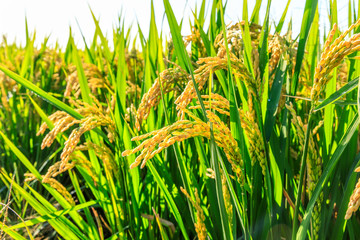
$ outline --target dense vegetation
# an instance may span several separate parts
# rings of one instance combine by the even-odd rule
[[[354,2],[349,1],[349,29],[337,29],[337,0],[329,1],[329,24],[334,27],[320,39],[318,4],[316,0],[306,0],[300,35],[292,39],[292,24],[284,26],[289,0],[279,21],[273,24],[269,19],[271,4],[257,0],[252,13],[248,15],[247,1],[243,1],[242,21],[230,24],[224,22],[225,5],[221,0],[205,1],[195,9],[191,25],[192,34],[184,37],[168,0],[163,0],[172,37],[167,41],[156,25],[152,6],[148,38],[139,29],[135,39],[130,39],[129,29],[125,29],[121,17],[112,39],[107,39],[94,16],[96,29],[92,42],[85,42],[85,50],[75,46],[71,31],[66,49],[47,46],[47,40],[38,48],[34,46],[35,36],[27,32],[27,41],[24,47],[8,43],[4,37],[0,50],[0,238],[29,239],[267,239],[357,239],[360,234],[360,181],[356,185],[359,168],[359,77],[360,22]],[[260,23],[259,10],[262,3],[267,8],[266,14]],[[140,49],[134,47],[138,40]]]

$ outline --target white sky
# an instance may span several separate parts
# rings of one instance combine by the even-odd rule
[[[43,41],[44,37],[50,35],[49,43],[53,46],[57,40],[61,46],[65,47],[69,34],[69,26],[71,26],[76,42],[80,47],[84,46],[82,38],[76,20],[78,21],[81,29],[87,41],[90,42],[94,33],[95,26],[90,13],[89,5],[93,11],[96,17],[100,19],[100,24],[102,31],[111,37],[113,27],[118,25],[118,16],[122,12],[125,19],[125,25],[128,26],[133,23],[132,37],[136,35],[137,29],[137,20],[146,37],[148,33],[150,14],[150,0],[71,0],[64,0],[60,1],[50,0],[0,0],[0,35],[7,35],[9,43],[15,41],[24,44],[25,40],[25,15],[27,18],[30,32],[36,31],[36,43],[39,44]],[[192,15],[191,10],[194,10],[196,3],[200,8],[201,0],[169,0],[172,6],[178,21],[184,16],[183,35],[189,34],[190,31],[188,21]],[[291,16],[293,19],[293,31],[295,35],[299,34],[305,1],[301,0],[292,0],[287,17],[288,22]],[[242,1],[238,0],[229,0],[226,10],[225,17],[225,23],[234,22],[242,18]],[[169,36],[169,29],[167,21],[163,22],[164,9],[162,0],[154,0],[156,19],[158,30],[162,29],[165,34]],[[273,22],[278,22],[285,7],[286,0],[273,0],[270,13],[270,20]],[[339,14],[338,12],[340,30],[347,27],[348,1],[338,1]],[[321,18],[320,22],[321,30],[325,27],[329,29],[327,17],[328,5],[328,0],[319,0],[319,5]],[[262,21],[265,14],[266,1],[264,0],[260,14],[260,20]],[[250,16],[256,0],[248,0],[249,7],[248,11]],[[208,1],[207,11],[208,17],[210,13],[209,7],[212,1]]]

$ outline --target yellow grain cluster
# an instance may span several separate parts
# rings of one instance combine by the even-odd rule
[[[99,102],[94,99],[94,104],[92,105],[78,101],[73,103],[77,107],[76,111],[84,117],[79,120],[76,119],[66,113],[62,111],[57,111],[48,118],[54,123],[54,127],[46,136],[43,140],[41,147],[44,148],[51,145],[54,141],[56,137],[60,132],[64,132],[74,125],[78,124],[79,126],[72,131],[68,139],[65,143],[61,156],[61,163],[58,171],[63,171],[70,159],[72,154],[76,149],[82,135],[86,132],[98,127],[105,127],[108,133],[108,137],[110,141],[114,141],[115,128],[115,124],[112,119],[103,109]],[[38,135],[44,133],[48,127],[46,123],[43,123],[40,128]]]
[[[206,82],[209,80],[210,74],[212,74],[216,71],[222,69],[226,70],[228,67],[226,58],[214,57],[209,57],[201,59],[196,63],[200,65],[194,72],[194,78],[199,90],[203,89]],[[233,54],[231,54],[231,61],[232,73],[241,80],[243,80],[249,89],[255,95],[259,87],[248,71],[243,62],[239,59]],[[185,109],[188,104],[196,97],[196,93],[193,81],[189,81],[181,95],[176,99],[175,104],[177,104],[178,115],[183,117],[182,109]]]
[[[333,69],[341,63],[346,56],[350,54],[360,50],[360,34],[355,34],[348,39],[345,38],[351,30],[360,25],[360,20],[352,25],[343,33],[336,39],[331,43],[334,37],[334,35],[337,29],[337,25],[335,24],[329,34],[329,36],[324,45],[324,49],[321,55],[321,58],[316,68],[315,73],[313,87],[311,93],[311,97],[313,105],[316,105],[320,97],[322,91],[330,79],[328,76]]]
[[[242,58],[243,54],[244,46],[242,39],[242,33],[241,29],[244,27],[245,21],[240,22],[232,25],[227,28],[226,35],[229,51],[234,53],[237,57]],[[252,44],[253,47],[257,46],[258,44],[262,27],[260,25],[253,23],[249,23],[249,31]],[[217,47],[217,52],[219,57],[225,57],[226,59],[226,49],[224,36],[221,32],[215,39],[214,45],[216,49]]]
[[[97,95],[98,90],[99,88],[104,89],[112,89],[112,85],[111,85],[106,77],[103,77],[103,75],[96,65],[89,63],[83,63],[83,67],[86,79],[88,80],[88,85],[92,93],[92,94]],[[73,91],[76,98],[80,96],[81,92],[77,69],[75,65],[70,65],[69,70],[69,74],[65,79],[67,83],[65,93],[64,91],[64,96],[70,96]]]
[[[75,206],[75,203],[73,198],[67,189],[59,182],[55,179],[51,177],[46,177],[42,176],[43,178],[42,183],[48,184],[58,192],[73,206]],[[31,173],[27,173],[23,175],[25,175],[26,179],[23,181],[28,182],[35,180],[37,178]]]
[[[222,180],[221,178],[222,184],[222,189],[225,206],[226,211],[228,218],[228,220],[229,224],[231,230],[233,225],[233,223],[232,225],[233,215],[233,207],[230,193],[228,187],[226,178],[223,172],[222,175]]]
[[[207,239],[207,232],[206,227],[204,221],[205,221],[205,217],[203,209],[201,207],[201,203],[199,195],[197,190],[196,187],[194,193],[195,197],[195,201],[191,198],[189,194],[184,188],[180,187],[180,189],[187,198],[189,199],[193,206],[196,210],[196,219],[197,217],[196,223],[194,223],[195,228],[199,240],[203,240]]]
[[[185,46],[187,46],[191,43],[193,47],[193,45],[197,46],[198,50],[198,56],[196,57],[202,57],[207,56],[206,49],[203,42],[201,37],[200,32],[196,27],[192,27],[191,30],[191,34],[185,37],[184,38],[184,42]]]
[[[116,175],[117,174],[119,170],[117,164],[115,163],[115,159],[114,155],[110,149],[103,143],[100,145],[95,144],[91,142],[87,142],[83,144],[85,145],[81,145],[75,150],[83,151],[94,150],[94,151],[96,155],[104,164],[104,165],[108,171],[112,172]]]
[[[241,125],[244,130],[246,135],[248,139],[249,147],[248,147],[251,160],[253,166],[257,161],[262,169],[262,173],[265,177],[267,164],[265,153],[265,144],[259,127],[257,117],[253,105],[252,97],[249,97],[248,106],[248,111],[240,110],[241,121]]]
[[[280,59],[281,53],[282,53],[282,49],[281,48],[283,44],[282,45],[280,41],[281,37],[278,35],[280,34],[275,34],[269,41],[268,51],[271,57],[269,59],[269,71],[270,73],[275,70]],[[271,85],[273,84],[268,84]]]
[[[5,88],[10,91],[16,91],[17,86],[15,81],[11,78],[7,76],[4,72],[0,71],[0,85],[1,85]],[[15,66],[8,60],[4,59],[2,61],[1,59],[2,65],[6,66],[9,70],[14,71],[16,70]]]
[[[0,107],[2,105],[6,111],[10,112],[11,110],[10,106],[8,102],[6,88],[5,90],[4,82],[2,81],[0,81],[0,89],[1,99],[1,103]]]
[[[350,200],[348,206],[348,208],[346,212],[345,219],[349,219],[352,215],[355,212],[359,209],[360,205],[360,177],[350,198]],[[356,172],[360,172],[360,167],[359,167],[354,171]]]
[[[308,153],[306,160],[307,178],[307,185],[308,197],[311,198],[313,192],[321,176],[322,172],[322,161],[317,148],[313,139],[313,136],[316,135],[319,128],[324,124],[321,120],[318,125],[313,128],[312,134],[309,138]],[[290,102],[286,107],[289,111],[292,116],[292,122],[296,129],[296,134],[302,149],[304,147],[305,133],[308,126],[304,124],[301,118],[297,115],[292,103]],[[321,207],[323,199],[323,194],[321,191],[320,195],[315,204],[311,220],[312,220],[312,230],[313,238],[318,240],[318,234],[320,227]]]
[[[170,68],[163,71],[160,75],[155,81],[152,86],[147,93],[145,93],[138,108],[137,113],[136,123],[135,124],[137,129],[140,130],[141,125],[144,120],[146,120],[150,112],[151,108],[156,107],[159,103],[161,99],[161,90],[165,94],[173,91],[177,92],[180,90],[179,87],[185,84],[189,81],[189,74],[180,68]]]
[[[214,93],[210,95],[201,95],[202,100],[203,98],[203,103],[205,107],[205,109],[212,109],[220,113],[225,115],[230,116],[230,112],[229,111],[230,105],[228,100],[219,94]],[[197,105],[191,106],[190,105],[189,109],[201,109],[201,107],[199,101],[195,101]]]
[[[141,151],[140,155],[136,158],[134,163],[131,164],[130,168],[134,168],[141,164],[141,168],[143,168],[148,160],[152,158],[166,148],[172,145],[176,142],[180,142],[193,137],[204,137],[211,140],[211,128],[214,135],[214,139],[217,145],[223,149],[231,165],[233,170],[237,175],[239,182],[243,183],[243,163],[236,140],[232,136],[230,130],[218,116],[209,110],[206,111],[209,121],[210,122],[205,122],[186,109],[182,111],[187,114],[192,120],[180,120],[171,125],[155,131],[139,136],[132,138],[132,141],[138,141],[142,140],[144,141],[135,148],[131,150],[127,150],[122,153],[122,156],[127,156]]]

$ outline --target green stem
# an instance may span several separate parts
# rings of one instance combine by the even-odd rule
[[[263,140],[264,144],[265,151],[266,165],[266,169],[264,179],[264,184],[265,191],[267,195],[267,202],[268,206],[267,208],[269,216],[270,237],[271,240],[273,239],[273,231],[271,225],[272,225],[273,209],[272,201],[273,199],[271,186],[270,171],[269,166],[270,162],[270,158],[268,142],[267,143],[263,124],[262,119],[263,119],[262,114],[260,102],[260,98],[258,95],[254,96],[254,100],[255,110],[258,121],[258,123]]]
[[[313,111],[313,108],[311,108],[308,119],[308,124],[305,137],[304,147],[302,156],[301,160],[301,164],[298,189],[296,199],[294,215],[293,220],[292,239],[295,240],[298,226],[298,220],[297,220],[299,212],[300,203],[302,191],[303,182],[305,170],[307,153],[308,149],[310,135],[311,127],[311,123]]]

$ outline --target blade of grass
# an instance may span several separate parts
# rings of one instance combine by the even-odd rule
[[[253,78],[255,78],[254,71],[252,64],[251,56],[252,50],[251,39],[249,27],[248,18],[247,0],[244,0],[243,3],[243,14],[244,26],[245,27],[241,28],[244,45],[244,53],[245,51],[244,57],[245,63],[247,67]],[[260,6],[256,5],[253,12],[253,15],[257,7],[260,7],[261,1],[257,1],[256,4],[260,3],[259,4],[259,5]],[[258,9],[257,12],[259,11]]]
[[[10,229],[9,228],[9,227],[3,224],[4,223],[0,221],[0,230],[4,231],[5,233],[11,237],[16,240],[25,240],[28,239],[24,237],[15,231]]]
[[[90,96],[90,89],[88,85],[88,82],[86,78],[85,74],[80,57],[77,49],[74,42],[74,40],[71,36],[72,51],[73,55],[72,55],[75,66],[76,64],[78,78],[79,80],[80,87],[82,99],[87,103],[92,104],[93,101],[92,100]]]
[[[268,46],[269,24],[269,18],[270,12],[271,0],[268,0],[266,13],[263,26],[260,37],[258,50],[259,52],[260,64],[259,62],[260,77],[263,87],[262,86],[261,107],[261,115],[263,118],[260,124],[263,125],[265,121],[267,103],[269,91],[269,59]]]
[[[305,52],[306,43],[310,32],[310,28],[314,18],[315,14],[317,8],[318,0],[306,0],[305,5],[302,21],[300,33],[300,37],[296,56],[296,62],[295,69],[291,84],[291,95],[295,95],[297,89],[298,81],[302,64],[303,59]]]
[[[260,9],[262,1],[263,0],[256,0],[256,1],[252,14],[251,19],[250,21],[257,24],[259,23],[259,17]],[[243,10],[244,12],[244,7]],[[247,18],[246,19],[247,21]]]
[[[358,85],[359,80],[360,78],[358,77],[353,80],[349,82],[344,86],[337,91],[332,94],[324,100],[317,106],[314,108],[314,112],[318,111],[322,109],[328,105],[333,103],[343,96],[355,89]]]
[[[74,110],[69,106],[44,91],[29,81],[15,73],[10,70],[3,65],[0,65],[0,70],[2,71],[8,76],[14,80],[18,83],[22,85],[42,98],[59,109],[67,113],[77,119],[81,119],[82,117],[81,115]]]
[[[285,78],[286,75],[287,61],[282,58],[280,58],[279,65],[277,69],[276,70],[275,77],[269,96],[267,103],[266,113],[265,120],[265,132],[266,140],[269,141],[273,130],[273,126],[275,122],[276,112],[278,108],[279,101],[280,99],[283,82]]]
[[[201,106],[202,111],[205,117],[207,120],[205,107],[202,100],[198,87],[194,78],[192,65],[191,65],[189,57],[187,54],[181,34],[180,28],[177,22],[171,6],[169,2],[169,0],[163,0],[165,10],[169,24],[171,33],[173,39],[175,51],[179,61],[182,68],[187,70],[191,75],[193,83],[197,96],[199,102]],[[188,190],[190,189],[185,189]]]
[[[286,16],[291,0],[288,0],[286,6],[280,19],[276,27],[275,31],[280,34],[285,20]]]
[[[112,59],[110,50],[108,44],[108,42],[101,30],[100,25],[99,27],[99,22],[96,18],[92,10],[89,5],[89,7],[90,11],[93,18],[94,24],[95,22],[96,32],[100,38],[104,53],[106,59],[108,63],[112,64]]]
[[[78,211],[88,207],[96,204],[97,202],[97,200],[93,200],[77,205],[68,209],[61,210],[37,217],[30,220],[28,220],[23,223],[21,223],[8,227],[8,229],[17,229],[25,227],[25,225],[29,227],[39,223],[45,222],[49,220],[58,218],[67,214],[72,211]]]

